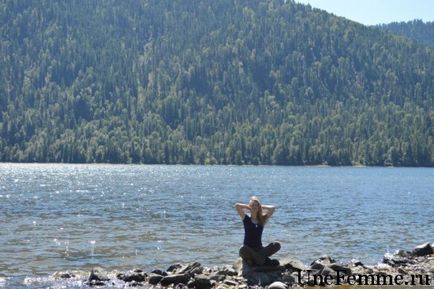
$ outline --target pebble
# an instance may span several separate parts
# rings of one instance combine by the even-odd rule
[[[228,289],[233,288],[244,289],[253,286],[258,289],[264,288],[273,289],[285,289],[298,286],[298,278],[300,273],[302,281],[307,281],[307,274],[305,268],[310,268],[295,258],[287,257],[279,261],[281,266],[256,267],[247,265],[239,257],[232,267],[228,265],[221,267],[206,268],[197,262],[171,265],[166,271],[157,270],[147,273],[140,269],[117,274],[116,278],[124,282],[127,287],[145,286],[149,284],[155,286],[163,286],[172,289],[184,289],[188,288],[201,289]],[[316,273],[336,276],[338,270],[346,275],[354,274],[403,275],[405,280],[409,280],[412,274],[423,274],[427,272],[434,272],[434,258],[431,243],[426,243],[416,247],[411,251],[398,251],[394,254],[387,253],[383,259],[384,263],[373,265],[366,265],[356,259],[348,264],[341,264],[329,256],[323,256],[312,262],[310,267]],[[91,286],[106,286],[110,280],[96,270],[92,270],[85,283]],[[81,278],[69,272],[57,272],[52,275],[65,280]],[[6,281],[0,277],[0,285]]]

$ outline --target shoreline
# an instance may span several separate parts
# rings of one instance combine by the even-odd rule
[[[179,263],[171,265],[165,270],[157,269],[147,272],[138,268],[127,271],[112,271],[108,272],[101,268],[95,267],[89,272],[77,270],[62,271],[56,272],[45,278],[25,278],[23,284],[32,287],[33,285],[38,288],[52,282],[56,284],[60,283],[67,287],[87,288],[91,287],[110,288],[136,287],[143,288],[169,288],[182,289],[193,288],[200,289],[261,288],[274,289],[307,288],[314,286],[325,286],[330,287],[343,285],[351,288],[375,285],[380,286],[421,286],[425,288],[434,284],[434,243],[424,243],[409,251],[399,250],[392,254],[388,253],[384,254],[383,261],[373,265],[366,265],[358,260],[353,260],[347,264],[341,263],[329,256],[320,257],[309,264],[305,264],[296,258],[288,257],[279,260],[279,266],[250,266],[239,258],[231,265],[204,267],[198,262],[187,263],[183,264]]]
[[[326,164],[306,165],[280,165],[258,164],[259,165],[251,164],[186,164],[181,164],[149,163],[106,163],[102,162],[96,163],[80,163],[68,162],[70,163],[62,162],[15,162],[8,161],[4,162],[0,162],[0,165],[57,165],[88,166],[86,165],[99,166],[109,165],[118,166],[172,166],[195,167],[193,166],[202,167],[289,167],[324,168],[392,168],[416,168],[414,169],[428,168],[426,169],[434,168],[434,164],[433,166],[374,166],[358,164],[350,165],[330,165]]]

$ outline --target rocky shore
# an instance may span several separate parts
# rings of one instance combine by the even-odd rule
[[[392,254],[387,252],[383,258],[382,262],[375,265],[367,265],[355,259],[349,264],[343,264],[329,256],[323,256],[309,264],[305,264],[297,259],[290,257],[279,260],[279,266],[250,266],[239,258],[233,264],[220,267],[207,268],[196,262],[185,264],[174,264],[165,270],[158,269],[148,272],[138,269],[126,272],[118,272],[114,274],[108,274],[99,269],[92,270],[87,278],[81,280],[82,284],[93,287],[103,286],[108,287],[134,287],[159,288],[163,287],[180,289],[189,288],[203,289],[256,288],[283,289],[313,286],[359,285],[408,285],[425,286],[430,289],[434,284],[434,257],[433,244],[425,243],[409,251],[400,250]],[[58,272],[53,275],[54,279],[75,280],[82,278],[71,272]]]

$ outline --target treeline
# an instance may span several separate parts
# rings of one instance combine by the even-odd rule
[[[434,22],[424,22],[421,20],[413,20],[406,22],[395,22],[387,24],[378,25],[379,28],[393,33],[399,35],[412,39],[423,44],[434,45]]]
[[[384,32],[377,28],[367,27],[291,1],[267,0],[223,0],[219,1],[145,0],[125,1],[49,0],[33,1],[5,0],[0,5],[0,161],[27,162],[83,162],[199,164],[355,165],[434,166],[433,130],[434,112],[434,49]]]

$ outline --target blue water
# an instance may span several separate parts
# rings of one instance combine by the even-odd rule
[[[22,281],[26,277],[51,275],[54,271],[87,270],[96,265],[109,270],[150,269],[163,268],[177,262],[197,261],[207,266],[231,264],[237,256],[243,237],[242,223],[233,207],[235,202],[247,202],[250,195],[257,195],[263,203],[277,206],[277,211],[264,230],[263,242],[280,241],[283,247],[276,257],[293,256],[307,263],[326,253],[343,262],[358,258],[366,263],[378,263],[385,252],[397,249],[409,249],[421,243],[434,240],[434,168],[360,168],[239,166],[174,166],[106,165],[20,164],[0,164],[0,287]]]

